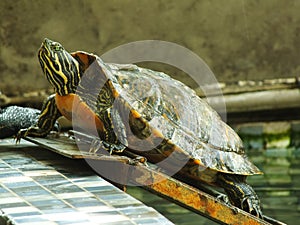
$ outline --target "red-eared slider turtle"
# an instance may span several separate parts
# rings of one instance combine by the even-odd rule
[[[48,134],[57,119],[62,115],[71,120],[76,120],[77,126],[87,128],[95,125],[105,148],[112,152],[119,152],[125,150],[138,152],[150,161],[157,163],[169,157],[174,160],[166,164],[175,164],[186,158],[187,160],[181,171],[186,177],[223,188],[227,194],[231,203],[238,207],[255,215],[262,217],[259,200],[253,189],[245,182],[247,175],[260,174],[260,170],[247,159],[240,138],[229,126],[224,123],[215,111],[189,88],[182,83],[161,72],[157,72],[132,65],[123,65],[104,63],[98,56],[82,52],[68,53],[61,44],[45,39],[38,53],[40,64],[45,75],[54,88],[56,93],[48,98],[43,107],[38,126],[20,131],[18,137],[30,136],[44,136]],[[142,145],[143,151],[138,151]]]

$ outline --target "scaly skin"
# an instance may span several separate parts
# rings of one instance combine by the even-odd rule
[[[39,137],[44,137],[48,135],[46,134],[49,134],[51,130],[56,129],[58,126],[57,120],[61,115],[57,108],[55,104],[55,95],[52,95],[48,97],[44,103],[39,117],[37,123],[36,123],[28,128],[22,129],[20,129],[16,136],[16,141],[19,142],[22,137],[30,136]]]
[[[16,135],[19,130],[25,128],[32,126],[37,123],[40,114],[40,110],[35,109],[26,107],[12,106],[11,106],[1,109],[0,110],[0,139],[1,139],[9,137]]]
[[[14,106],[10,106],[5,108],[0,109],[0,139],[9,138],[7,137],[17,136],[18,132],[23,129],[27,129],[33,127],[35,127],[39,120],[41,111],[37,109],[26,107]],[[54,130],[59,130],[59,126],[57,122],[53,125]]]

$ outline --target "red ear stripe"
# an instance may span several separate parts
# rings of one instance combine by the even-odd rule
[[[81,51],[75,51],[77,52],[70,53],[79,63],[81,67],[83,70],[84,71],[94,62],[96,58],[95,55]]]

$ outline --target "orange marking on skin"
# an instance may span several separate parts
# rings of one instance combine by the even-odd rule
[[[201,161],[197,159],[194,159],[193,162],[198,165],[202,165]]]
[[[96,126],[97,130],[104,131],[105,129],[103,124],[101,120],[97,116],[88,106],[85,102],[83,102],[79,96],[75,94],[70,94],[63,96],[56,94],[55,98],[56,104],[59,110],[64,117],[71,121],[73,120],[76,121],[76,125],[80,127],[88,130]]]
[[[165,119],[169,120],[168,116],[164,113],[162,115]]]
[[[76,51],[78,52],[74,52],[70,54],[75,58],[78,57],[83,64],[84,66],[84,70],[85,70],[89,67],[90,63],[90,58],[94,58],[96,57],[92,54],[91,54],[84,52]]]
[[[140,118],[141,116],[142,115],[135,110],[131,110],[131,113],[134,118]]]
[[[119,96],[119,92],[117,92],[114,88],[112,91],[114,98],[118,98]]]

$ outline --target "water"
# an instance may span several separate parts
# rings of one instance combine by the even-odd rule
[[[254,162],[264,173],[263,175],[249,176],[248,183],[252,185],[260,198],[264,214],[291,225],[299,224],[300,214],[300,123],[296,122],[286,123],[279,122],[275,123],[270,123],[248,124],[236,127],[235,128],[239,133],[243,140],[246,148],[247,154],[252,162]],[[212,225],[216,223],[202,216],[196,214],[137,187],[129,187],[128,192],[148,205],[153,207],[159,211],[177,225],[202,225],[200,224]]]

